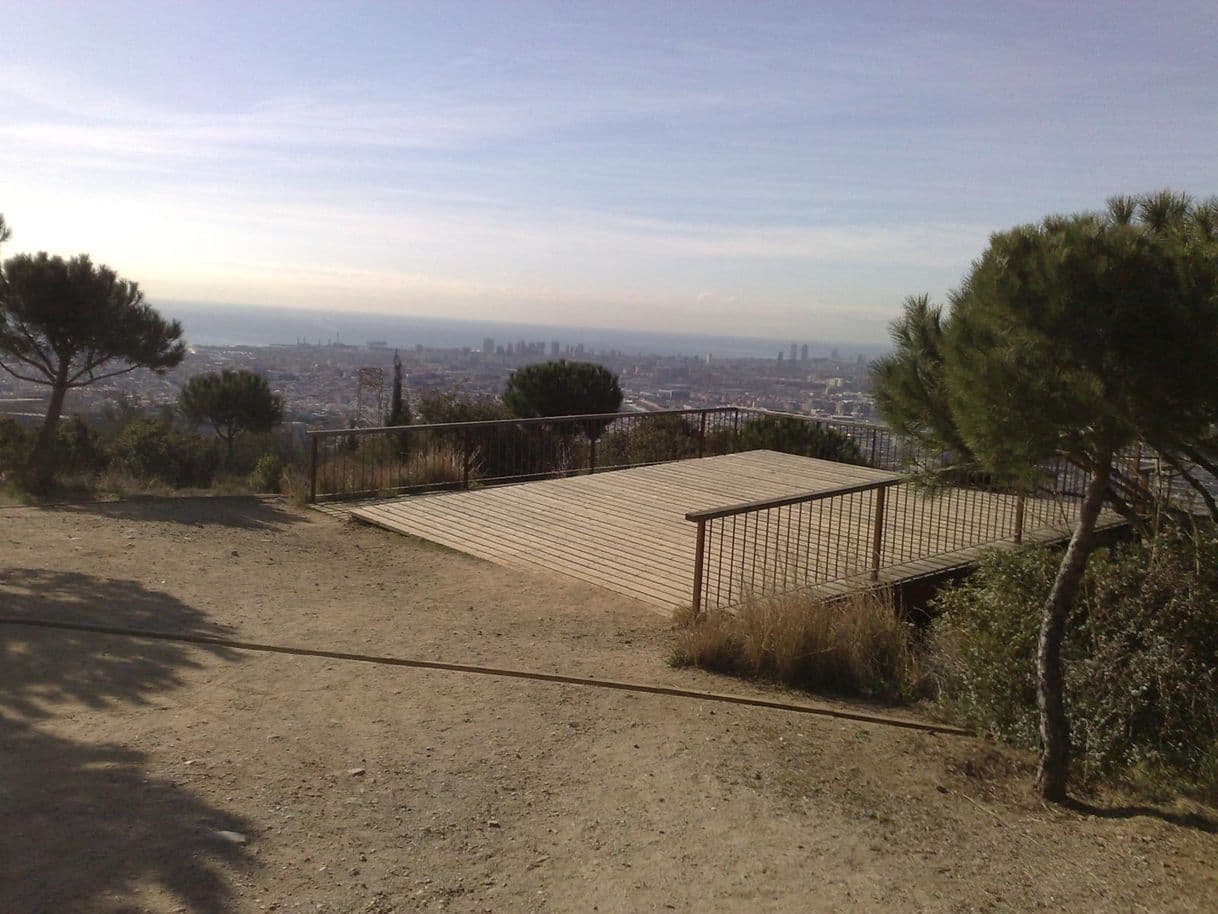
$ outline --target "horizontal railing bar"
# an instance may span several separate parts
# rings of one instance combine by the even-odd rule
[[[765,416],[788,417],[811,423],[816,423],[875,431],[892,435],[891,430],[885,426],[844,417],[832,417],[816,416],[785,411],[774,410],[758,407],[743,407],[737,407],[741,412]]]
[[[873,481],[825,490],[806,492],[775,499],[764,499],[741,503],[714,509],[708,509],[686,513],[685,520],[693,522],[716,519],[782,507],[868,491],[888,488],[903,482],[911,481],[912,477],[898,476],[890,479]]]
[[[574,423],[599,420],[620,420],[635,417],[648,417],[668,415],[695,415],[716,413],[721,414],[730,413],[740,408],[732,406],[720,406],[695,409],[568,415],[549,417],[515,418],[496,420],[478,420],[463,422],[420,424],[397,426],[340,428],[305,430],[308,435],[321,438],[353,435],[357,436],[382,433],[417,432],[459,429],[468,430],[483,428],[510,427],[525,425],[550,425],[562,423]]]

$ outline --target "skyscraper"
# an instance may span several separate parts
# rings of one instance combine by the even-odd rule
[[[791,342],[789,349],[789,358],[792,363],[797,359],[797,343]]]
[[[482,344],[482,353],[488,355],[495,353],[495,343],[493,337],[485,337]]]
[[[800,353],[800,360],[804,362],[808,361],[809,357],[809,345],[805,343],[802,345]]]

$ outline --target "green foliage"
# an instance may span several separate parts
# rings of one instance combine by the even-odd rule
[[[984,475],[989,483],[1029,491],[1039,484],[1045,463],[1060,457],[1090,473],[1073,536],[1043,602],[1037,676],[1042,752],[1036,783],[1042,797],[1059,803],[1066,798],[1070,730],[1062,686],[1062,643],[1095,541],[1095,524],[1105,500],[1129,518],[1146,499],[1143,490],[1113,474],[1114,457],[1136,443],[1146,444],[1190,483],[1218,521],[1218,501],[1185,467],[1196,463],[1218,476],[1218,441],[1213,428],[1218,408],[1218,252],[1214,237],[1215,203],[1197,205],[1184,194],[1163,193],[1111,200],[1108,213],[1053,217],[997,234],[950,298],[951,312],[946,318],[923,297],[908,299],[904,317],[893,326],[894,353],[873,366],[877,407],[890,426],[914,438],[922,455],[951,455],[947,466],[925,466],[930,476]]]
[[[1079,757],[1088,772],[1190,784],[1213,799],[1218,793],[1218,643],[1218,529],[1209,523],[1193,529],[1172,525],[1151,538],[1099,551],[1089,566],[1072,619],[1072,634],[1065,643],[1066,691],[1075,710],[1074,736]],[[1021,747],[1038,745],[1035,668],[1039,609],[1052,583],[1059,555],[1043,547],[988,554],[973,577],[941,594],[935,607],[943,614],[933,623],[933,652],[944,705],[961,721]]]
[[[529,365],[515,371],[508,380],[502,400],[514,416],[526,418],[615,413],[621,408],[622,394],[617,377],[605,367],[598,364],[561,360]],[[598,437],[606,423],[589,423],[588,435]]]
[[[904,317],[893,326],[894,354],[873,364],[877,408],[891,428],[919,439],[935,453],[945,450],[1003,480],[1030,486],[1041,462],[1061,452],[1083,466],[1098,466],[1106,456],[1139,440],[1170,456],[1213,445],[1212,422],[1218,411],[1218,376],[1209,368],[1218,361],[1218,251],[1209,228],[1215,203],[1195,205],[1184,195],[1165,193],[1113,200],[1110,215],[1061,216],[996,234],[951,299],[947,317],[924,296],[907,299]]]
[[[839,430],[813,422],[786,416],[763,416],[748,420],[740,430],[738,449],[743,451],[752,450],[770,450],[857,465],[867,465],[866,461],[855,442]]]
[[[27,429],[12,417],[4,416],[0,418],[0,480],[12,482],[19,476],[28,458],[28,453],[33,440]]]
[[[400,358],[395,351],[394,362],[394,373],[390,409],[385,421],[386,426],[403,426],[411,424],[412,417],[408,401],[405,395],[403,385],[403,370]],[[400,460],[408,456],[410,449],[411,437],[409,433],[400,433],[396,439],[396,452]]]
[[[144,366],[160,373],[180,363],[186,351],[179,322],[164,320],[145,300],[136,283],[121,279],[108,267],[94,265],[86,254],[67,260],[44,253],[11,257],[0,271],[0,368],[20,379],[52,387],[46,418],[31,455],[36,487],[45,489],[54,474],[55,431],[67,391]]]
[[[258,493],[279,493],[282,487],[287,466],[282,456],[275,453],[269,453],[263,455],[258,461],[248,478],[248,484],[251,490]]]
[[[59,423],[57,431],[59,463],[60,468],[70,472],[91,473],[103,470],[109,462],[109,455],[101,436],[81,417],[77,415]]]
[[[52,384],[60,368],[66,369],[66,385],[76,387],[139,367],[162,371],[179,364],[186,353],[178,321],[166,322],[144,299],[136,283],[121,279],[107,266],[94,266],[87,254],[66,260],[43,253],[35,255],[17,255],[4,263],[0,294],[0,351],[5,357],[1,363],[15,375],[37,383]],[[122,367],[110,370],[111,363],[122,363]]]
[[[536,452],[527,445],[532,444],[528,431],[512,424],[466,432],[475,476],[494,479],[521,474],[536,470],[529,460]],[[514,418],[500,399],[484,396],[470,397],[454,391],[428,392],[420,397],[417,405],[420,418],[427,424],[470,422],[487,422]],[[458,432],[432,432],[426,439],[420,438],[416,441],[418,459],[436,471],[427,473],[428,478],[446,476],[451,459],[443,455],[457,454],[457,467],[467,444]]]
[[[412,418],[409,404],[404,392],[402,362],[395,352],[394,363],[394,373],[390,405],[390,409],[385,422],[386,426],[408,425],[412,422]]]
[[[131,421],[118,435],[113,446],[113,460],[118,469],[142,481],[160,481],[177,488],[206,488],[210,486],[219,462],[219,457],[214,447],[197,435],[176,432],[164,424],[147,418]]]
[[[941,591],[933,606],[939,614],[932,627],[934,665],[940,681],[940,698],[956,719],[981,733],[994,735],[1023,748],[1039,746],[1036,671],[1035,659],[1040,622],[1040,606],[1049,592],[1061,557],[1057,551],[1045,548],[1027,548],[1017,551],[986,551],[977,570],[964,582]],[[1066,640],[1068,649],[1074,645],[1073,639]]]
[[[694,423],[698,421],[696,416],[692,419],[679,415],[661,415],[651,416],[643,414],[624,429],[606,434],[600,442],[598,463],[602,466],[625,466],[691,458],[699,454],[698,430]]]
[[[266,432],[281,421],[283,410],[281,398],[272,393],[265,377],[249,370],[224,370],[191,377],[179,394],[179,408],[187,419],[196,424],[208,423],[226,444],[229,462],[232,458],[234,440],[244,432]]]
[[[417,405],[420,419],[427,424],[437,424],[461,422],[480,422],[514,418],[503,402],[495,398],[486,396],[470,397],[451,391],[427,392],[420,397]]]

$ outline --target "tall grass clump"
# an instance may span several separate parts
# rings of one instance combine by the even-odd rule
[[[695,616],[687,609],[677,616],[677,633],[671,659],[675,666],[690,666],[772,680],[807,690],[893,699],[911,698],[916,692],[919,674],[911,627],[902,619],[890,589],[857,590],[841,598],[830,599],[799,592],[774,596],[750,596],[734,613],[715,609]]]

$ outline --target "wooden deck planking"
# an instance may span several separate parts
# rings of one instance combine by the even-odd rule
[[[425,539],[507,566],[557,572],[618,592],[665,610],[691,600],[696,525],[683,520],[686,512],[896,478],[893,473],[766,451],[757,451],[516,485],[382,500],[350,511],[357,519]],[[737,580],[721,584],[739,593],[740,580],[776,582],[834,565],[843,578],[820,587],[827,592],[839,592],[863,577],[869,564],[873,529],[872,492],[843,503],[813,502],[785,511],[786,530],[797,527],[798,537],[783,537],[783,511],[771,512],[771,550],[753,545],[740,521],[726,520],[709,535],[708,552],[727,556],[733,548],[739,559]],[[942,519],[927,511],[927,497],[903,488],[890,489],[884,528],[885,556],[901,564],[881,571],[881,581],[899,581],[957,567],[973,560],[981,549],[974,544],[1013,524],[1014,497],[959,489],[941,507]],[[1029,500],[1024,511],[1030,529],[1046,523],[1056,506]],[[1059,537],[1061,532],[1028,529],[1025,541]]]

